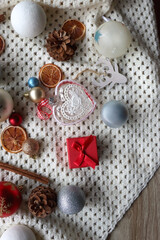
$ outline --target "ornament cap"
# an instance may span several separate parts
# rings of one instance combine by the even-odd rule
[[[102,18],[105,22],[107,22],[111,21],[111,20],[103,15]]]
[[[27,92],[22,95],[26,98],[29,98],[29,92]]]

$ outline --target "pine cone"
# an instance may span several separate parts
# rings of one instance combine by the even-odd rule
[[[44,218],[52,213],[56,205],[56,195],[54,191],[50,188],[42,186],[40,186],[34,189],[33,189],[29,197],[28,206],[30,212],[35,216],[40,218]]]
[[[56,60],[59,61],[64,61],[68,60],[74,55],[76,48],[75,44],[75,40],[71,39],[71,35],[66,32],[62,30],[57,31],[55,30],[48,36],[47,41],[46,47],[49,54],[52,57]]]

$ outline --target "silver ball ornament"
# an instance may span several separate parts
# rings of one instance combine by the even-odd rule
[[[14,105],[13,100],[10,94],[6,91],[2,89],[0,89],[0,122],[2,122],[6,120],[11,114],[13,110]]]
[[[62,188],[58,194],[57,199],[58,208],[59,208],[62,213],[71,215],[76,214],[82,210],[85,204],[85,195],[83,191],[77,186],[71,185],[70,185]]]
[[[108,21],[101,25],[97,30],[94,38],[95,46],[98,52],[102,55],[110,59],[117,58],[125,54],[130,45],[131,41],[131,36],[130,32],[125,25],[120,22],[114,21]]]
[[[104,123],[108,126],[112,128],[118,128],[122,126],[128,119],[128,111],[126,107],[122,102],[118,101],[111,101],[103,105],[101,112],[101,117]]]

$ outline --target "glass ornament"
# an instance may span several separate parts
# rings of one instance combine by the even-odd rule
[[[131,43],[131,33],[123,23],[115,21],[108,21],[104,23],[97,29],[94,38],[95,47],[100,54],[110,59],[117,58],[125,54]]]

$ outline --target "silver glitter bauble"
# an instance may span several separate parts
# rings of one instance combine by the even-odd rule
[[[10,94],[6,91],[2,89],[0,89],[0,122],[2,122],[6,120],[11,114],[12,113],[14,104],[13,105],[13,100]]]
[[[80,212],[83,208],[85,204],[85,195],[83,191],[78,187],[73,185],[69,185],[71,186],[66,186],[62,188],[58,194],[57,199],[57,203],[59,208],[62,213],[71,215]]]

